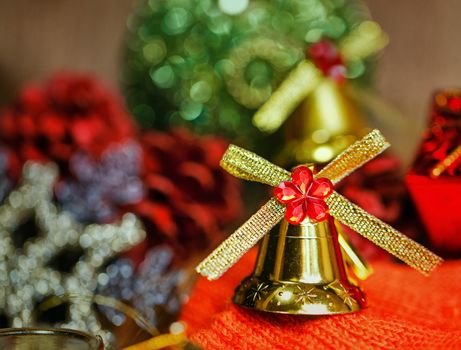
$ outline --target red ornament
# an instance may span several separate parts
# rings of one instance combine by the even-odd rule
[[[174,248],[177,257],[188,258],[194,254],[208,248],[217,241],[221,240],[226,228],[240,213],[242,206],[238,180],[220,168],[219,162],[228,145],[226,141],[217,137],[200,137],[185,129],[175,129],[169,132],[148,131],[140,137],[140,141],[143,151],[142,177],[146,190],[146,194],[142,201],[132,206],[128,209],[139,216],[147,230],[147,241],[130,256],[135,258],[143,255],[149,247],[164,243]]]
[[[431,175],[433,168],[439,163],[444,161],[461,143],[461,89],[452,89],[436,92],[434,98],[429,125],[423,136],[422,143],[413,165],[412,173],[420,175]],[[461,162],[454,162],[440,175],[445,176],[461,175]]]
[[[285,217],[289,223],[299,225],[307,216],[314,221],[322,221],[326,219],[328,215],[328,207],[324,201],[333,191],[333,186],[330,180],[326,178],[319,178],[314,180],[312,171],[307,166],[298,166],[291,174],[292,181],[284,181],[274,189],[274,194],[277,200],[286,205]]]
[[[344,61],[336,47],[334,43],[329,40],[325,39],[310,46],[307,50],[306,54],[313,62],[319,70],[321,70],[324,75],[329,77],[338,82],[344,82],[346,75],[346,69]]]
[[[22,164],[27,160],[44,161],[52,161],[58,164],[62,175],[66,176],[69,171],[69,160],[75,152],[80,151],[97,158],[113,143],[121,143],[136,135],[135,126],[130,116],[126,111],[120,98],[107,90],[93,77],[88,75],[72,73],[61,73],[55,75],[42,86],[28,86],[23,89],[15,102],[0,112],[0,143],[10,151],[15,163]]]
[[[385,152],[378,157],[365,164],[340,182],[336,187],[336,191],[381,220],[395,227],[406,235],[414,239],[420,239],[420,229],[415,218],[415,214],[409,202],[410,200],[403,181],[401,173],[402,172],[401,165],[396,156],[389,152]],[[365,259],[370,260],[387,260],[391,258],[389,254],[363,237],[357,234],[346,226],[342,225],[342,229],[349,234],[351,241]]]
[[[452,162],[439,173],[434,172],[438,165],[444,163],[451,154],[456,151],[461,142],[461,89],[448,89],[435,92],[428,129],[424,133],[421,146],[411,169],[406,177],[406,182],[420,216],[427,230],[429,241],[433,249],[437,250],[442,255],[459,257],[461,253],[461,215],[461,203],[460,199],[461,189],[461,158],[456,159]]]

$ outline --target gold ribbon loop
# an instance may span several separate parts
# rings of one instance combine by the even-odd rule
[[[226,151],[220,163],[221,167],[234,176],[246,180],[264,183],[274,187],[279,185],[282,182],[290,179],[291,173],[283,168],[279,167],[256,154],[247,150],[231,144]]]
[[[344,224],[422,273],[429,274],[437,265],[441,263],[442,259],[425,248],[349,201],[338,193],[334,192],[325,201],[328,206],[331,215]],[[234,264],[246,252],[252,247],[283,218],[286,207],[272,198],[204,260],[200,263],[196,270],[201,274],[211,279],[217,279]],[[230,145],[221,162],[221,166],[234,176],[248,180],[260,182],[273,186],[277,186],[282,182],[290,179],[290,172],[275,165],[255,154],[239,147]],[[335,184],[353,171],[385,150],[390,145],[378,130],[374,130],[366,136],[349,147],[316,175],[316,177],[327,177]]]
[[[278,185],[282,182],[290,179],[290,172],[274,164],[254,153],[234,145],[230,145],[223,156],[220,165],[228,172],[236,177],[250,181],[260,182],[274,187]],[[345,150],[319,172],[315,177],[327,177],[335,184],[347,176],[355,170],[381,153],[390,145],[381,133],[375,129]]]

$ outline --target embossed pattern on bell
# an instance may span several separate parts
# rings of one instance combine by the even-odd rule
[[[272,230],[262,241],[255,269],[252,275],[246,278],[236,290],[234,297],[234,303],[257,310],[280,313],[314,315],[337,314],[353,312],[361,309],[365,304],[365,298],[360,289],[349,281],[340,249],[337,232],[332,217],[322,222],[313,223],[306,219],[301,225],[291,225],[285,219],[281,222],[280,226]]]

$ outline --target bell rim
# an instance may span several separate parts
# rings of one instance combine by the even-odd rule
[[[233,299],[234,304],[250,309],[266,312],[282,314],[313,316],[335,315],[353,313],[361,310],[366,307],[366,302],[365,295],[361,289],[349,281],[342,281],[336,280],[323,284],[310,284],[301,282],[289,281],[274,281],[262,279],[256,276],[252,275],[243,280],[241,284],[236,288]]]

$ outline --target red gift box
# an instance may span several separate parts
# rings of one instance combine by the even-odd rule
[[[448,253],[459,253],[461,249],[461,89],[440,91],[435,94],[431,111],[429,127],[424,134],[422,143],[412,168],[406,177],[406,182],[420,216],[427,230],[429,240],[434,249]]]

